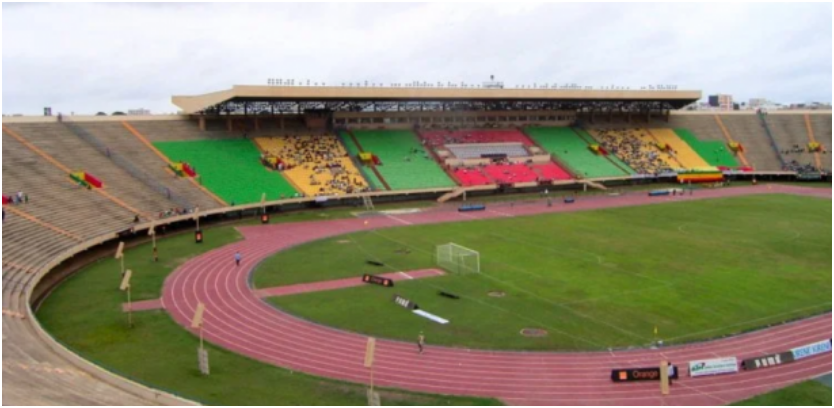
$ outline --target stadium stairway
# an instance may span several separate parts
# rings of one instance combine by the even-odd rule
[[[101,144],[107,147],[108,151],[114,158],[118,157],[120,161],[127,161],[131,167],[138,168],[156,189],[178,203],[179,207],[188,208],[212,209],[221,207],[223,203],[214,198],[205,190],[200,188],[196,181],[189,178],[182,178],[175,175],[169,166],[171,162],[148,142],[127,123],[97,122],[87,122],[74,125],[97,140]]]
[[[809,141],[809,143],[819,143],[816,138],[815,135],[809,114],[806,113],[803,118],[805,123],[806,130]],[[813,152],[815,163],[817,168],[821,170],[828,170],[823,165],[820,152]]]
[[[816,139],[823,147],[822,159],[823,167],[829,171],[833,170],[832,163],[832,117],[830,113],[826,114],[815,114],[809,115],[812,128]]]
[[[391,190],[390,187],[379,172],[372,163],[366,166],[359,163],[358,157],[362,149],[352,132],[348,131],[340,131],[339,136],[343,144],[347,150],[355,165],[360,171],[364,177],[375,190]]]
[[[782,171],[782,166],[778,154],[773,148],[764,128],[759,118],[754,114],[748,115],[721,115],[720,120],[735,140],[743,145],[745,150],[745,156],[751,166],[760,171]]]
[[[151,188],[120,167],[90,144],[81,139],[62,123],[39,123],[37,124],[17,124],[6,127],[67,168],[71,171],[86,171],[103,181],[104,187],[102,192],[113,196],[122,201],[136,213],[150,219],[161,211],[178,207],[177,203],[170,200],[157,191]]]
[[[294,197],[299,194],[281,174],[269,170],[260,163],[260,152],[252,141],[238,138],[234,139],[161,142],[153,144],[171,160],[189,162],[200,176],[202,185],[231,205],[259,203],[264,192],[268,201]]]
[[[48,162],[7,133],[3,131],[3,182],[4,194],[12,194],[21,191],[29,196],[29,202],[22,207],[27,213],[45,222],[88,239],[103,234],[128,228],[132,223],[135,212],[121,205],[95,190],[88,190],[74,183],[66,172]]]
[[[808,144],[814,136],[809,131],[804,115],[783,115],[779,114],[773,115],[763,115],[763,120],[767,122],[769,128],[784,159],[789,162],[795,160],[801,165],[811,165],[818,168],[822,167],[821,160],[812,153],[808,151]],[[794,152],[794,146],[798,146],[801,152]]]
[[[122,122],[121,126],[131,134],[133,138],[127,138],[131,141],[124,141],[120,139],[121,147],[129,153],[136,155],[135,160],[142,165],[150,169],[149,171],[156,174],[161,178],[171,174],[169,171],[170,167],[166,167],[159,172],[159,164],[158,159],[167,166],[173,165],[170,159],[160,151],[143,135],[134,127],[127,122]],[[204,187],[197,181],[199,173],[196,178],[176,178],[177,182],[177,186],[184,185],[181,190],[184,195],[195,203],[202,209],[208,209],[228,206],[229,205],[220,198]],[[134,137],[138,143],[133,143]],[[147,149],[142,149],[142,145]],[[111,131],[116,132],[115,128]],[[107,140],[107,136],[103,137]]]
[[[647,131],[661,143],[667,144],[674,152],[674,159],[685,169],[699,169],[711,167],[692,147],[679,137],[672,129],[662,128],[652,128]]]
[[[455,184],[425,150],[414,133],[406,130],[356,130],[352,132],[362,149],[379,157],[382,163],[377,168],[392,190],[401,190],[443,188],[455,187]]]
[[[302,192],[307,196],[311,197],[319,195],[330,196],[339,196],[351,193],[358,193],[369,188],[369,184],[354,165],[347,152],[335,135],[328,134],[316,136],[307,135],[303,136],[279,137],[257,137],[254,142],[265,152],[279,158],[291,168],[283,170],[282,174]],[[329,164],[338,164],[343,171],[339,174],[333,174],[330,169],[325,168]],[[349,185],[344,188],[332,187],[331,182],[341,180]],[[319,154],[330,155],[330,160],[319,156]]]
[[[592,152],[588,142],[577,133],[574,129],[565,127],[533,127],[525,129],[526,133],[546,151],[556,157],[575,173],[583,178],[596,178],[619,177],[632,174],[604,156],[598,155]]]

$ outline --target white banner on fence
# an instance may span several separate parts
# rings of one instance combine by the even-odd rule
[[[828,353],[832,351],[832,347],[831,340],[827,340],[816,343],[793,349],[791,351],[793,354],[795,360],[799,360],[807,358],[821,354]]]
[[[739,371],[737,358],[733,357],[734,358],[726,358],[694,361],[690,362],[689,371],[690,377],[695,377],[716,375],[737,373]]]

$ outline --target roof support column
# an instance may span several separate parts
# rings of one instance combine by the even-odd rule
[[[206,120],[205,116],[200,116],[198,120],[198,125],[200,130],[204,132],[206,131]]]

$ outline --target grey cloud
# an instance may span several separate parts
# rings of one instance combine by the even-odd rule
[[[785,102],[831,101],[832,13],[831,3],[733,4],[657,4],[526,4],[200,4],[36,4],[15,6],[3,3],[3,112],[36,114],[45,106],[53,106],[56,111],[86,113],[144,107],[157,112],[173,112],[170,95],[204,93],[226,88],[234,84],[262,84],[270,77],[305,79],[332,84],[347,82],[406,82],[414,80],[476,83],[495,73],[508,84],[561,83],[638,86],[663,83],[712,92],[732,93],[738,100],[761,96]]]

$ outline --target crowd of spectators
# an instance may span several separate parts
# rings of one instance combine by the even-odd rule
[[[615,129],[602,129],[596,131],[596,136],[601,146],[611,154],[615,155],[621,159],[633,169],[640,174],[657,174],[670,169],[661,158],[662,154],[672,155],[672,152],[662,152],[655,146],[639,138],[637,133],[641,130]]]
[[[294,175],[305,174],[306,180],[299,180],[314,188],[315,196],[326,196],[342,194],[349,194],[370,191],[370,188],[358,171],[349,169],[346,164],[350,161],[349,155],[335,135],[328,134],[320,135],[292,135],[281,138],[280,143],[267,145],[262,160],[268,155],[274,156],[279,160],[275,168],[280,171],[289,171]],[[308,195],[312,193],[308,188]]]

